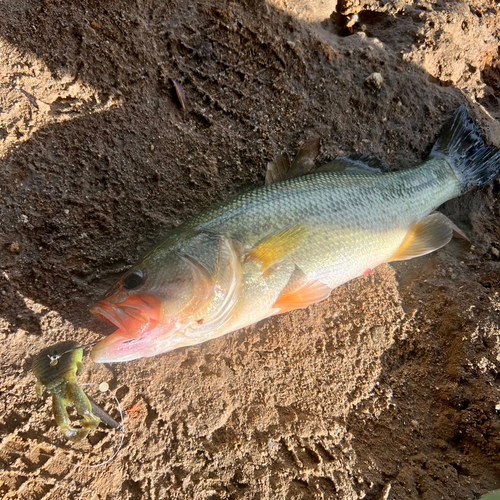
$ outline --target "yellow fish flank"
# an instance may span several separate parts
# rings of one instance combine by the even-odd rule
[[[318,153],[311,140],[302,149],[292,165],[274,164],[266,178],[276,182],[214,207],[189,220],[168,234],[166,239],[141,259],[91,310],[93,314],[116,325],[119,329],[96,345],[91,354],[95,362],[125,361],[159,354],[183,346],[196,344],[252,324],[272,315],[307,306],[328,297],[332,289],[375,268],[382,263],[413,258],[434,251],[449,242],[454,232],[462,234],[444,215],[433,211],[444,202],[458,196],[472,186],[486,183],[500,171],[500,152],[494,147],[485,146],[475,124],[463,106],[457,110],[435,145],[428,159],[418,166],[397,172],[383,173],[373,167],[369,158],[358,155],[338,159],[310,174],[298,177]]]

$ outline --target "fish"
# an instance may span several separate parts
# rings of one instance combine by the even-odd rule
[[[484,143],[477,125],[462,104],[445,126],[429,155],[421,164],[398,171],[383,171],[379,160],[359,154],[338,158],[314,170],[309,171],[319,150],[319,140],[309,140],[292,164],[284,156],[269,166],[266,185],[217,205],[186,221],[168,233],[165,239],[139,260],[90,310],[93,315],[116,326],[118,330],[98,342],[90,353],[94,362],[123,362],[157,355],[182,347],[198,344],[248,326],[272,316],[308,306],[326,299],[334,288],[367,273],[384,263],[406,260],[425,255],[443,247],[455,236],[467,237],[450,219],[436,210],[441,204],[493,179],[500,171],[500,150]]]

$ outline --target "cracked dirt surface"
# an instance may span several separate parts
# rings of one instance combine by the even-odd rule
[[[73,338],[85,344],[113,331],[91,317],[87,309],[146,250],[174,226],[216,202],[264,183],[266,163],[284,150],[293,153],[306,138],[322,137],[322,161],[355,151],[379,155],[393,170],[409,167],[425,157],[445,120],[464,102],[491,143],[500,146],[500,6],[494,2],[370,1],[346,0],[338,3],[266,1],[116,1],[8,0],[0,3],[0,492],[5,499],[265,499],[474,499],[500,485],[500,180],[448,202],[440,209],[467,233],[472,244],[455,241],[434,254],[407,262],[381,266],[373,273],[341,287],[324,303],[270,319],[208,343],[125,364],[94,365],[88,359],[81,383],[107,382],[123,407],[126,431],[123,449],[111,463],[97,469],[74,466],[96,464],[112,456],[120,436],[101,428],[79,446],[66,443],[55,429],[48,401],[37,401],[29,368],[33,356],[48,344]],[[86,389],[116,417],[113,398],[88,385]],[[186,95],[186,111],[179,108],[172,80],[181,83]],[[375,71],[383,76],[380,89],[367,87],[364,80]]]

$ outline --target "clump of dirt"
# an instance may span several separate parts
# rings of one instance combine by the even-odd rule
[[[468,235],[472,244],[455,241],[434,254],[404,263],[380,266],[374,273],[336,289],[329,300],[307,309],[279,316],[205,344],[126,364],[94,365],[88,361],[81,383],[107,382],[124,409],[126,435],[123,449],[111,463],[95,469],[77,466],[98,464],[112,455],[121,437],[102,428],[81,445],[70,445],[57,433],[48,402],[37,401],[29,368],[34,355],[49,344],[72,338],[86,344],[112,331],[91,318],[87,310],[132,263],[171,228],[218,201],[263,184],[266,164],[284,150],[293,153],[306,138],[322,136],[322,161],[355,151],[378,155],[394,170],[418,163],[428,152],[445,120],[465,102],[490,143],[500,146],[499,7],[488,0],[469,3],[429,2],[303,2],[202,0],[198,2],[11,0],[0,4],[0,315],[1,400],[0,491],[4,498],[29,499],[56,498],[208,498],[471,499],[500,485],[500,329],[500,216],[498,179],[440,208]],[[113,399],[90,385],[85,389],[116,417]],[[173,80],[184,88],[186,110],[180,106]],[[380,86],[369,87],[363,82],[374,73],[382,75]]]

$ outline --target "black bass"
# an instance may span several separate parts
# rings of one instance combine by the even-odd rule
[[[141,259],[91,310],[93,314],[116,325],[118,330],[95,346],[90,356],[97,362],[118,362],[157,355],[183,346],[197,344],[247,326],[273,315],[308,306],[327,298],[333,288],[369,272],[380,264],[424,255],[445,246],[455,233],[464,234],[448,219],[434,209],[443,203],[462,194],[471,187],[489,182],[500,171],[500,150],[483,144],[479,129],[462,105],[443,131],[427,159],[419,165],[402,171],[383,173],[367,164],[366,157],[355,156],[339,158],[307,175],[293,178],[256,189],[208,210],[185,222],[167,235],[166,239]],[[303,166],[312,154],[303,150],[299,163]],[[283,179],[287,172],[267,177]]]

